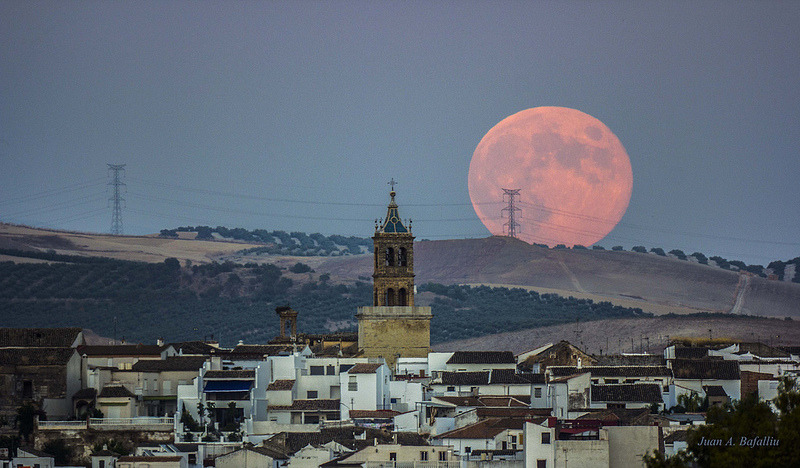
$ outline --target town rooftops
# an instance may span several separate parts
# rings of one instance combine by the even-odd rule
[[[160,356],[164,348],[161,346],[155,345],[133,344],[127,344],[125,345],[82,345],[77,348],[79,353],[91,357],[99,356],[102,357],[109,356],[128,357],[151,356]]]
[[[704,358],[708,356],[708,348],[702,347],[681,347],[675,346],[675,355],[676,359],[699,359]]]
[[[520,374],[516,373],[515,369],[494,369],[487,371],[465,372],[442,372],[441,377],[441,384],[446,385],[479,385],[502,384],[545,384],[545,374]]]
[[[207,371],[204,375],[204,379],[246,379],[251,380],[255,378],[255,370],[248,370],[235,369],[231,370],[211,370]]]
[[[530,403],[530,395],[521,395],[519,396],[472,396],[468,397],[452,396],[441,396],[433,397],[437,400],[452,405],[464,407],[514,407],[527,408]]]
[[[597,361],[594,365],[599,366],[665,366],[665,360],[662,355],[648,354],[613,354],[611,355],[606,355],[594,356]]]
[[[275,344],[271,345],[245,344],[239,344],[230,351],[229,356],[232,360],[238,357],[251,357],[276,356],[284,354],[290,354],[293,350],[292,345]]]
[[[579,368],[575,366],[549,366],[547,369],[553,377],[561,377],[578,373],[590,372],[593,377],[653,377],[672,376],[672,370],[664,366],[584,366]]]
[[[676,359],[672,361],[672,367],[675,379],[704,379],[727,380],[740,380],[739,362],[735,361],[704,359]]]
[[[65,366],[75,353],[75,349],[67,347],[51,348],[40,347],[42,348],[0,348],[0,365],[23,366]]]
[[[491,439],[508,429],[522,429],[525,421],[520,419],[511,419],[489,418],[470,425],[434,436],[434,439]]]
[[[133,398],[136,396],[125,387],[121,385],[110,385],[103,388],[97,398]]]
[[[609,385],[591,385],[591,400],[594,402],[633,402],[656,403],[662,403],[663,401],[659,384],[611,384]]]
[[[167,346],[172,346],[179,355],[202,355],[206,356],[220,352],[220,348],[216,342],[194,341],[186,341],[184,342],[171,343]]]
[[[351,419],[391,419],[402,413],[396,411],[390,410],[350,410],[349,415]]]
[[[380,363],[357,363],[347,371],[350,374],[372,374],[376,373],[377,369],[384,365]]]
[[[122,462],[148,462],[152,463],[165,462],[179,462],[184,458],[180,456],[124,456],[117,459],[117,463]]]
[[[72,347],[82,344],[82,328],[10,328],[2,327],[0,330],[0,347]]]
[[[205,356],[172,356],[162,360],[146,359],[148,360],[140,360],[134,364],[131,369],[138,372],[151,372],[174,371],[193,371],[197,372],[202,367],[206,360]]]
[[[296,380],[280,379],[274,381],[267,386],[267,391],[283,391],[292,390]]]
[[[711,386],[703,386],[704,391],[708,397],[729,397],[725,391],[722,386],[713,385]]]
[[[516,364],[515,357],[511,351],[456,351],[446,363],[447,364]]]

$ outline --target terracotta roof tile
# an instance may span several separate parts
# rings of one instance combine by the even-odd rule
[[[204,379],[255,379],[255,370],[208,370],[204,375]]]
[[[675,379],[705,379],[728,380],[740,380],[739,362],[735,361],[731,361],[707,359],[676,359],[672,361],[672,367]]]
[[[456,351],[447,362],[447,364],[515,364],[516,362],[514,355],[511,351]]]
[[[2,327],[0,330],[0,347],[71,347],[82,331],[82,328],[10,328]]]
[[[174,356],[161,360],[155,360],[151,359],[141,360],[132,365],[132,371],[143,372],[182,371],[197,371],[199,374],[199,370],[206,361],[206,357],[202,356]]]
[[[376,363],[358,363],[348,370],[348,374],[369,374],[376,373],[377,369],[381,367],[384,364]]]
[[[610,385],[591,385],[591,400],[594,402],[632,402],[663,403],[660,386],[656,384],[612,384]]]
[[[103,388],[97,398],[133,398],[136,396],[125,387],[121,385],[114,385],[112,386],[107,386]]]
[[[296,380],[276,380],[269,384],[266,390],[268,391],[291,390],[293,389]]]

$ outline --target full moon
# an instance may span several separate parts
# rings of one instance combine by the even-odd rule
[[[510,226],[509,196],[504,197],[504,189],[520,190],[514,198],[514,220],[516,237],[530,243],[546,244],[552,247],[558,244],[589,246],[604,238],[622,218],[629,204],[633,185],[630,160],[622,144],[609,128],[597,119],[578,110],[560,107],[537,107],[519,112],[506,118],[489,130],[475,149],[470,165],[468,179],[469,194],[475,211],[488,230],[494,235],[508,235]]]

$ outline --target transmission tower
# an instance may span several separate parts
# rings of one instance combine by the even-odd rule
[[[515,196],[519,196],[520,189],[507,189],[503,188],[504,193],[503,197],[503,201],[507,201],[508,205],[507,207],[501,210],[501,217],[505,217],[506,211],[508,214],[508,222],[503,225],[504,231],[509,237],[516,238],[517,236],[517,229],[519,225],[515,220],[515,212],[522,210],[515,206]]]
[[[111,235],[123,235],[122,206],[125,200],[122,196],[121,192],[126,184],[120,179],[124,170],[125,164],[116,165],[112,164],[107,164],[112,180],[109,184],[112,188],[112,195],[108,200],[113,203],[111,230]]]

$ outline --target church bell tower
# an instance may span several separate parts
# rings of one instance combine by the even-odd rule
[[[393,367],[398,357],[426,357],[430,349],[430,321],[432,316],[430,307],[418,307],[414,305],[414,276],[413,237],[409,221],[407,227],[400,218],[398,206],[395,200],[394,181],[391,181],[392,187],[386,218],[376,222],[375,233],[372,239],[374,244],[373,307],[359,307],[357,316],[359,323],[359,347],[366,357],[383,357],[389,366]]]

